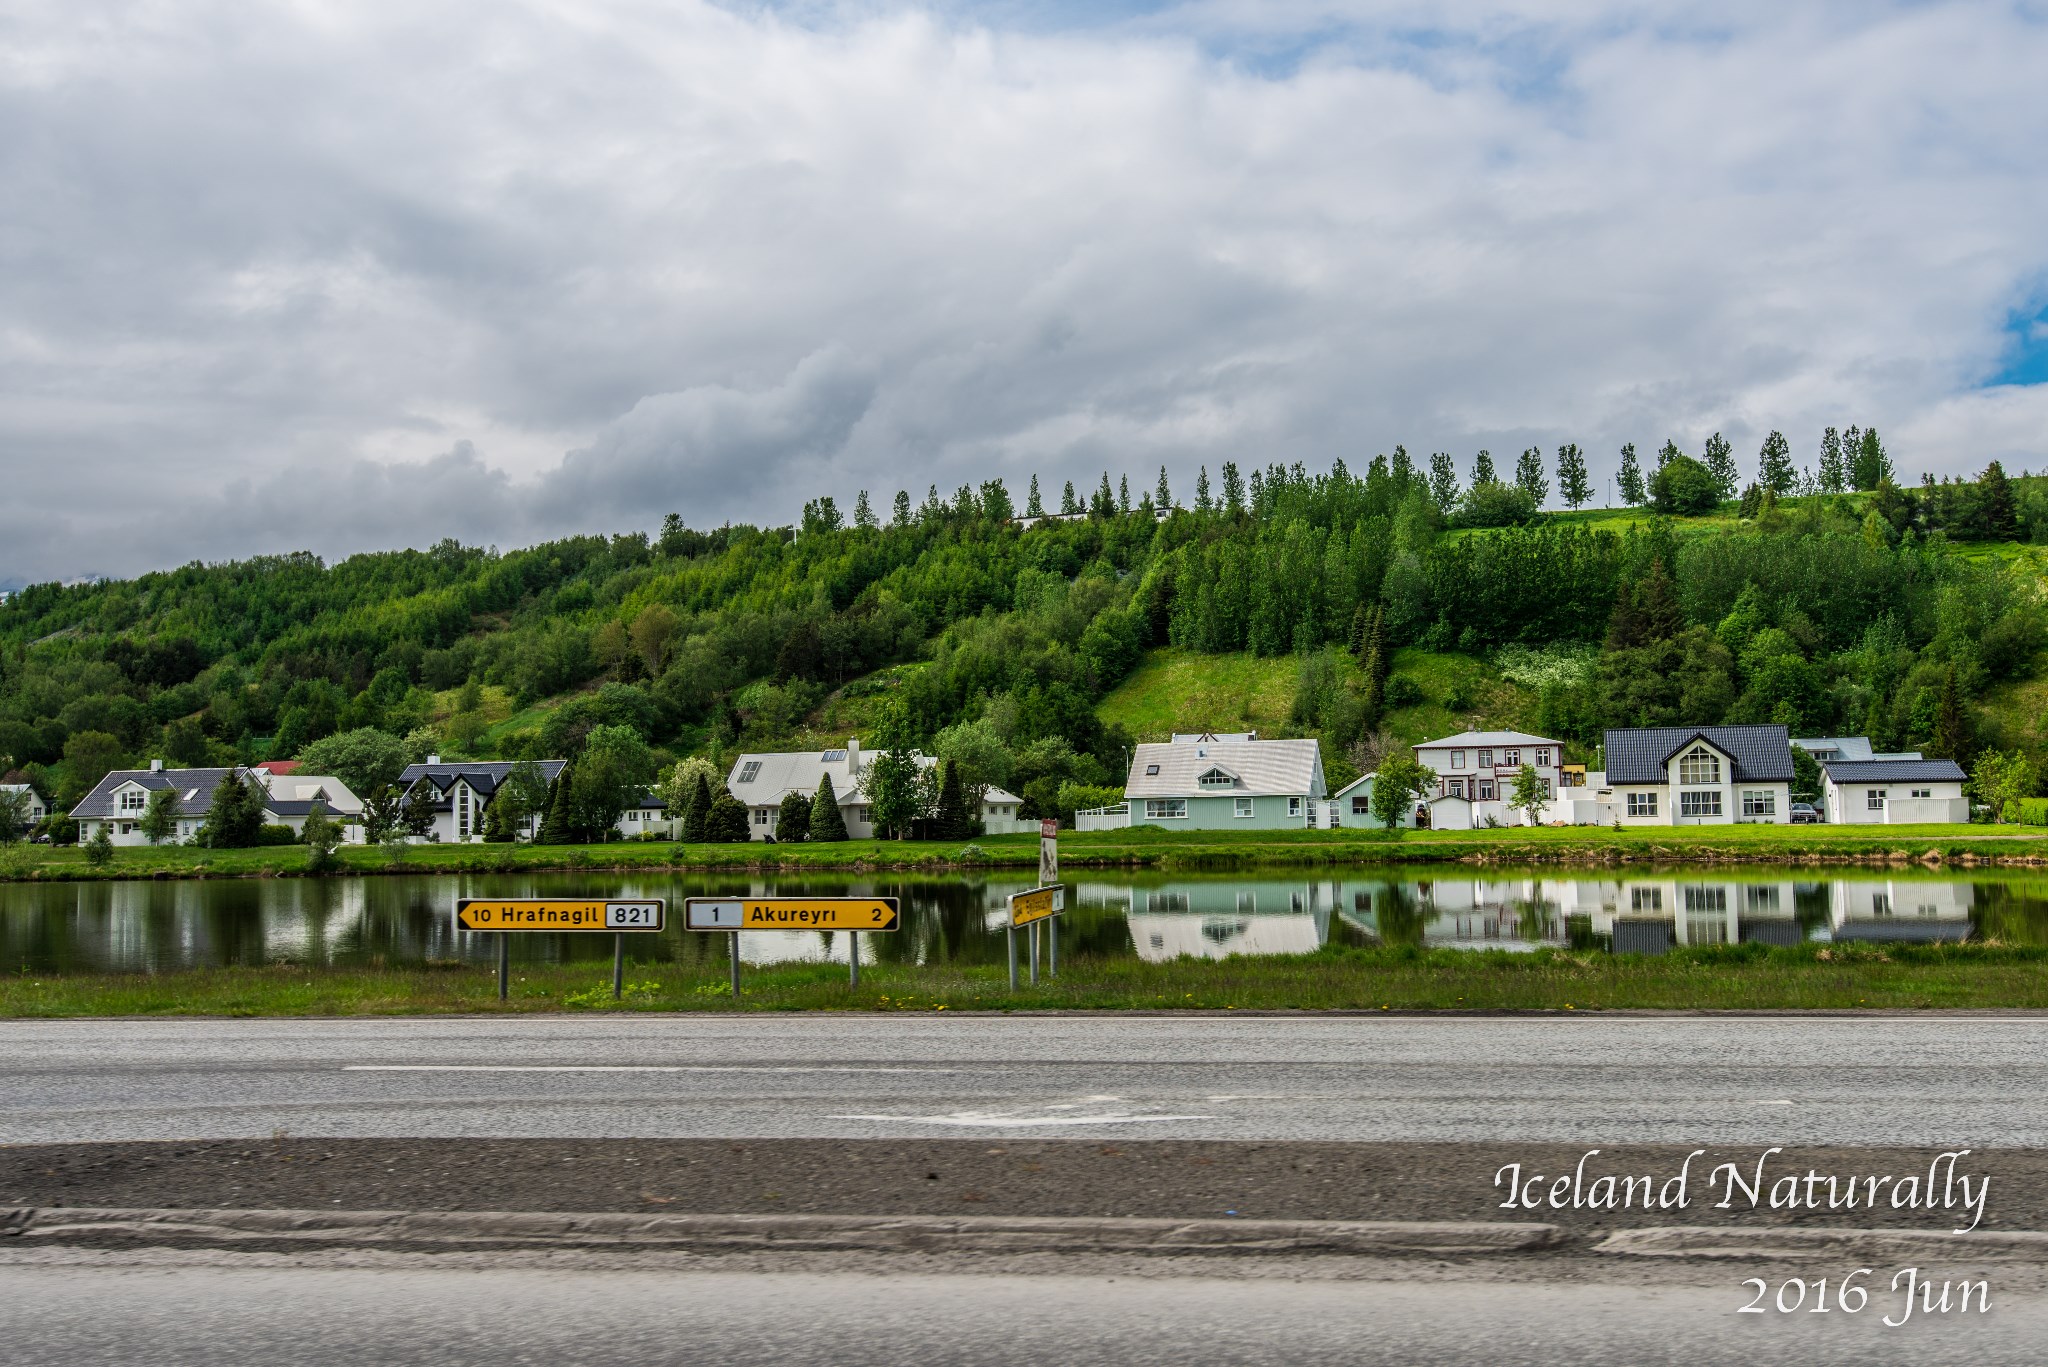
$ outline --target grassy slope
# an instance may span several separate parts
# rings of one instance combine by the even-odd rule
[[[519,965],[508,1002],[498,1003],[489,969],[453,966],[429,970],[230,968],[171,974],[83,974],[0,977],[0,1017],[159,1015],[301,1016],[610,1011],[1174,1009],[1443,1010],[2034,1008],[2048,1006],[2042,951],[2006,946],[1801,946],[1778,949],[1747,945],[1681,950],[1655,957],[1547,950],[1521,954],[1493,951],[1334,948],[1307,955],[1150,963],[1126,958],[1066,957],[1060,977],[1010,993],[999,966],[864,965],[860,989],[851,989],[839,964],[802,964],[747,969],[739,1001],[728,996],[722,961],[633,963],[626,974],[634,995],[614,1005],[603,973],[592,965]]]

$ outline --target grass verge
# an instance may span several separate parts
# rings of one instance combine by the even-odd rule
[[[1544,949],[1533,952],[1334,948],[1307,955],[1150,963],[1122,957],[1064,959],[1060,978],[1010,993],[1001,966],[864,965],[859,989],[848,987],[844,965],[809,964],[747,968],[739,1001],[730,998],[722,965],[630,964],[628,997],[614,1004],[607,974],[588,964],[516,967],[509,1001],[500,1003],[489,968],[455,964],[434,969],[226,968],[163,974],[19,975],[0,980],[0,1018],[162,1015],[229,1016],[319,1016],[565,1012],[1186,1010],[1589,1011],[1611,1009],[2048,1008],[2048,949],[1985,943],[1953,945],[1747,945],[1689,948],[1654,957]]]

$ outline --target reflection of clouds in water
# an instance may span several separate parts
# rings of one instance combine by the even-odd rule
[[[742,962],[751,964],[848,962],[850,937],[846,933],[809,931],[747,931],[740,933],[740,949]],[[876,962],[875,937],[871,934],[861,938],[861,960],[864,965]]]

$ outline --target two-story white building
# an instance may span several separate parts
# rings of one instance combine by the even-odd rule
[[[850,839],[870,839],[877,833],[862,777],[875,756],[863,753],[857,738],[850,738],[844,747],[819,751],[743,753],[737,757],[727,778],[727,790],[748,808],[751,839],[764,840],[776,835],[783,798],[791,792],[814,798],[822,780],[828,776]],[[983,795],[979,813],[986,835],[1012,834],[1037,829],[1037,823],[1020,817],[1021,797],[992,786]],[[930,769],[938,763],[934,757],[918,754],[913,757],[921,768]]]
[[[1507,807],[1518,775],[1525,765],[1536,770],[1547,798],[1555,797],[1563,785],[1563,743],[1554,739],[1513,731],[1471,731],[1414,746],[1417,761],[1436,775],[1435,791],[1423,799],[1429,808],[1430,826],[1439,829],[1465,829],[1521,823],[1524,818]]]
[[[48,816],[49,809],[35,789],[28,784],[0,784],[0,796],[20,795],[24,800],[21,816],[23,828],[31,828],[40,823]]]
[[[1793,765],[1787,728],[1781,725],[1726,725],[1699,727],[1612,729],[1605,732],[1606,786],[1612,792],[1617,821],[1623,825],[1788,824]]]
[[[1963,791],[1968,775],[1954,760],[1884,759],[1865,761],[1840,760],[1823,762],[1825,810],[1830,823],[1855,824],[1921,824],[1968,823],[1969,802]]]
[[[337,776],[275,775],[259,770],[235,768],[168,769],[158,760],[147,770],[112,770],[72,809],[71,816],[79,823],[79,840],[88,842],[103,828],[115,846],[138,846],[150,843],[141,826],[154,793],[167,790],[177,793],[177,813],[164,843],[185,843],[197,836],[209,816],[217,789],[233,777],[255,789],[266,822],[300,831],[315,807],[344,824],[344,839],[360,842],[362,802]]]
[[[423,839],[433,843],[481,843],[484,839],[486,810],[518,766],[517,762],[463,760],[443,762],[438,755],[430,755],[424,763],[408,765],[401,773],[398,787],[411,798],[416,795],[428,802],[433,812],[433,823]],[[541,812],[527,813],[514,833],[517,840],[533,839],[542,821]],[[566,765],[563,760],[534,761],[546,783],[552,786]]]

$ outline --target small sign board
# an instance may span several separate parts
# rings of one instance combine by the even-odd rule
[[[484,931],[591,931],[600,932],[661,931],[665,924],[666,899],[531,899],[469,898],[457,900],[454,920],[457,930]]]
[[[900,902],[895,897],[793,897],[789,898],[697,897],[686,899],[685,929],[692,931],[812,930],[866,932],[890,932],[900,928]]]
[[[1039,881],[1040,885],[1049,885],[1058,882],[1059,876],[1057,847],[1058,823],[1056,819],[1042,819],[1041,826]]]
[[[1041,887],[1010,895],[1008,899],[1012,928],[1019,928],[1058,915],[1064,911],[1064,886]]]

